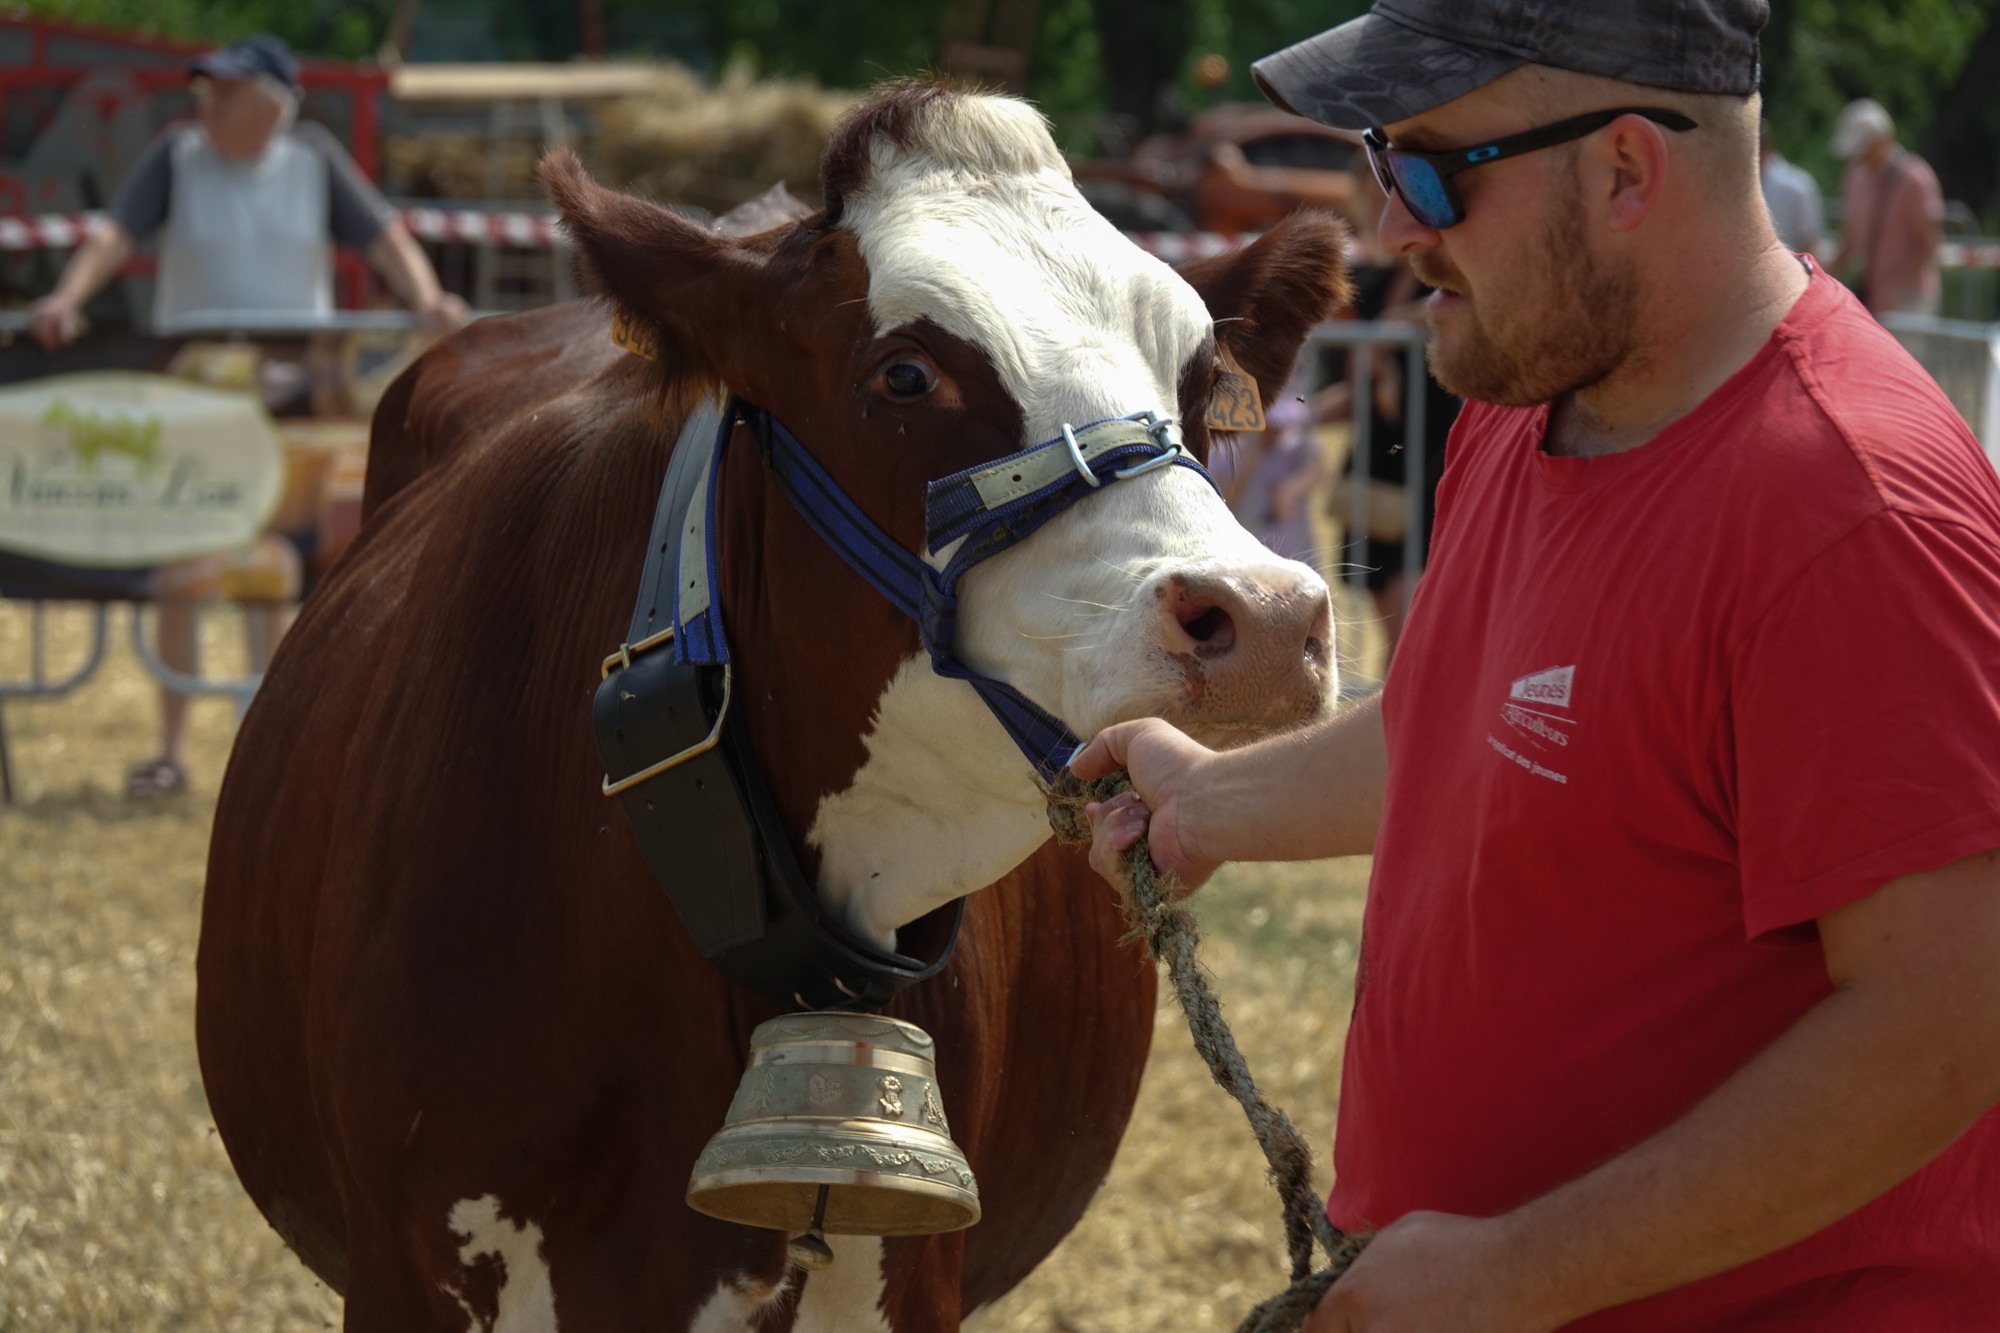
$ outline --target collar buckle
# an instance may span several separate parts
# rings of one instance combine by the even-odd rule
[[[1149,409],[1132,414],[1127,418],[1143,426],[1153,438],[1161,452],[1151,458],[1128,467],[1115,470],[1114,475],[1118,480],[1125,480],[1171,464],[1184,454],[1182,431],[1178,422]]]
[[[1173,463],[1184,454],[1183,439],[1179,422],[1147,409],[1111,420],[1135,423],[1144,429],[1160,452],[1154,456],[1134,465],[1113,470],[1112,478],[1125,480]],[[1075,427],[1066,422],[1061,425],[1061,438],[1074,468],[1091,489],[1101,488],[1105,480],[1094,473],[1085,457]]]

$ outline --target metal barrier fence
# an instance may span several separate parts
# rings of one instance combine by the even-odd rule
[[[1404,496],[1406,515],[1401,555],[1405,604],[1423,567],[1428,544],[1428,501],[1423,482],[1427,474],[1427,400],[1424,365],[1426,334],[1424,325],[1404,322],[1347,320],[1322,324],[1308,336],[1307,351],[1314,373],[1308,378],[1308,399],[1332,380],[1318,376],[1322,349],[1396,350],[1406,352],[1409,366],[1403,382]],[[1374,356],[1352,357],[1353,443],[1349,470],[1356,482],[1350,489],[1343,548],[1358,551],[1369,529],[1371,490],[1367,484],[1375,454]],[[1341,559],[1343,578],[1358,588],[1364,585],[1367,571],[1350,559]]]
[[[1882,321],[1936,381],[1966,421],[1996,466],[2000,470],[2000,324],[1893,313]],[[1419,481],[1403,487],[1408,519],[1401,548],[1406,589],[1423,568],[1428,544],[1428,507],[1421,480],[1426,474],[1428,440],[1424,375],[1418,372],[1427,345],[1424,325],[1411,323],[1340,321],[1320,326],[1309,336],[1309,352],[1332,348],[1388,348],[1407,351],[1412,369],[1403,384],[1405,476]],[[1375,451],[1374,413],[1359,406],[1373,402],[1373,357],[1353,358],[1355,413],[1352,476],[1367,478]],[[1367,529],[1369,497],[1364,486],[1356,485],[1349,496],[1344,545],[1352,549]],[[1343,577],[1359,585],[1366,571],[1348,567]],[[1308,387],[1315,393],[1331,379],[1315,375]]]
[[[1984,323],[1916,315],[1890,314],[1881,321],[1934,378],[1980,440],[1989,457],[2000,469],[2000,322]]]

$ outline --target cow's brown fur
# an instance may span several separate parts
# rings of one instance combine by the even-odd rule
[[[884,528],[917,547],[924,480],[1019,447],[1020,416],[977,349],[925,328],[895,334],[923,342],[967,394],[962,412],[869,403],[858,389],[882,344],[866,321],[866,275],[851,236],[819,219],[736,240],[603,190],[558,158],[549,182],[607,288],[659,327],[670,360],[650,365],[612,347],[605,309],[589,302],[479,323],[427,354],[385,397],[376,421],[365,530],[288,634],[240,734],[217,814],[200,951],[198,1023],[203,1070],[217,1122],[245,1187],[299,1256],[346,1297],[349,1329],[464,1328],[463,1303],[490,1319],[501,1276],[489,1265],[468,1275],[444,1222],[453,1203],[489,1190],[542,1227],[563,1329],[683,1328],[724,1275],[780,1276],[782,1238],[696,1216],[681,1201],[694,1155],[723,1118],[755,1024],[784,1007],[730,986],[695,954],[612,803],[601,797],[588,719],[599,659],[623,637],[658,489],[688,390],[718,380],[774,409]],[[970,1233],[888,1242],[886,1307],[897,1330],[944,1330],[1019,1280],[1072,1226],[1107,1169],[1135,1097],[1153,1013],[1154,981],[1079,854],[1050,845],[971,902],[954,962],[890,1008],[934,1034],[955,1135],[980,1175],[986,1219]],[[917,632],[822,546],[769,480],[753,448],[733,449],[722,476],[721,597],[738,661],[737,694],[799,855],[814,808],[860,768],[871,711]],[[1310,220],[1266,241],[1265,263],[1295,267],[1297,289],[1261,289],[1224,263],[1209,278],[1253,319],[1228,337],[1273,392],[1306,329],[1336,294],[1338,235]]]

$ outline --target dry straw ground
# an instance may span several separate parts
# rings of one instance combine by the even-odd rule
[[[206,1111],[192,1041],[193,962],[208,825],[232,730],[226,703],[195,704],[192,791],[177,800],[134,804],[118,794],[124,766],[149,754],[156,724],[150,687],[121,642],[96,681],[63,701],[6,706],[18,804],[0,810],[0,1330],[306,1330],[339,1326],[340,1302],[291,1257],[239,1190]],[[1224,1329],[1283,1282],[1281,1229],[1258,1154],[1235,1106],[1207,1081],[1174,1011],[1163,1010],[1137,1114],[1107,1184],[1070,1240],[1020,1288],[973,1323],[978,1333],[1123,1333],[1127,1330]],[[1331,1138],[1340,1046],[1350,999],[1365,863],[1336,862],[1230,871],[1197,896],[1213,980],[1258,1077],[1323,1155]],[[27,663],[27,615],[0,605],[0,678],[17,677]],[[56,613],[58,661],[81,645],[80,613]],[[224,622],[209,629],[209,650],[227,658],[241,636]]]

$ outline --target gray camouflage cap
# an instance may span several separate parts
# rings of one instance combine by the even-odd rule
[[[1382,126],[1418,115],[1463,95],[1524,64],[1535,63],[1684,92],[1748,96],[1759,84],[1757,35],[1769,16],[1768,0],[1377,0],[1368,14],[1254,62],[1251,73],[1264,94],[1278,106],[1337,128]]]

